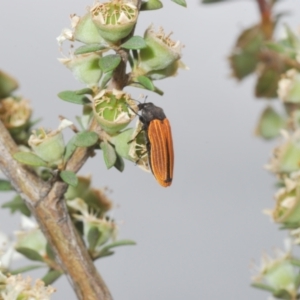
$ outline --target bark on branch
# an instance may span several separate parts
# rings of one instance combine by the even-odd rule
[[[112,298],[109,291],[94,265],[80,236],[70,218],[63,196],[67,188],[66,184],[60,181],[56,181],[52,185],[43,181],[28,168],[17,162],[12,156],[17,151],[17,147],[6,129],[0,121],[0,167],[3,172],[10,181],[12,185],[25,201],[35,216],[40,227],[50,244],[62,269],[68,277],[77,295],[78,299],[91,300],[111,300]],[[68,170],[78,171],[90,154],[90,150],[86,148],[78,148],[70,160],[67,166]]]

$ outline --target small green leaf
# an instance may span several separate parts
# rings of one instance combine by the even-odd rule
[[[18,88],[18,83],[14,78],[0,70],[0,99],[8,97],[14,90]]]
[[[276,291],[273,293],[273,297],[274,296],[279,299],[290,300],[292,300],[296,298],[292,298],[291,294],[288,291],[284,289],[281,289]]]
[[[142,49],[147,47],[147,45],[145,41],[142,37],[138,36],[133,36],[123,44],[122,43],[121,47],[127,49],[131,49],[135,50]]]
[[[100,238],[101,234],[101,233],[97,227],[91,227],[88,233],[87,239],[88,241],[90,251],[95,249],[97,244]]]
[[[28,266],[23,267],[13,270],[11,270],[8,272],[12,275],[16,275],[18,274],[27,272],[33,270],[41,268],[45,268],[45,265],[30,265]]]
[[[295,282],[295,286],[298,287],[300,286],[300,275],[299,273],[296,277]]]
[[[155,88],[154,92],[162,96],[164,93],[164,92],[155,86]]]
[[[113,248],[123,246],[132,245],[136,245],[136,243],[134,241],[130,240],[121,240],[116,242],[115,242],[108,245],[102,248],[100,252],[98,254],[96,258],[104,257],[105,256],[111,255],[115,252],[109,251]]]
[[[277,96],[278,82],[279,81],[281,77],[281,73],[279,71],[272,68],[268,68],[266,67],[262,72],[260,76],[258,77],[255,89],[255,93],[256,97],[271,98],[276,98]]]
[[[268,41],[267,43],[266,41],[264,45],[269,49],[275,52],[283,54],[281,53],[283,53],[287,52],[287,48],[282,44]]]
[[[88,147],[92,146],[96,144],[99,138],[97,134],[95,132],[85,131],[83,132],[81,132],[76,135],[75,145],[79,147]]]
[[[64,159],[65,162],[68,161],[68,160],[72,155],[76,149],[77,147],[75,143],[76,139],[77,139],[77,135],[74,135],[69,141],[66,146],[65,150]]]
[[[2,179],[0,179],[0,191],[12,191],[13,189],[13,187],[12,187],[10,182],[6,180]]]
[[[257,283],[252,283],[251,286],[262,290],[268,291],[272,293],[274,293],[276,290],[273,288],[265,284]]]
[[[172,1],[181,6],[186,7],[187,7],[186,1],[184,0],[172,0]]]
[[[76,49],[74,53],[76,55],[88,53],[99,51],[104,49],[108,46],[104,44],[86,44]]]
[[[50,242],[47,242],[46,247],[46,251],[48,258],[54,261],[56,257],[56,256],[51,247],[49,243]]]
[[[119,55],[115,54],[111,54],[100,58],[99,63],[100,69],[105,73],[112,71],[119,65],[121,61],[121,57]]]
[[[163,6],[162,2],[158,0],[150,0],[146,1],[142,1],[141,10],[142,11],[150,10],[154,10],[162,8]]]
[[[114,167],[121,172],[123,172],[124,168],[125,168],[125,164],[123,159],[120,155],[119,156],[117,152],[116,155],[117,153],[117,157]]]
[[[138,76],[137,79],[140,84],[145,88],[148,90],[153,91],[155,90],[155,87],[153,83],[148,77],[144,76]]]
[[[112,145],[107,142],[101,142],[100,145],[100,147],[103,151],[103,156],[105,163],[107,167],[107,169],[109,169],[115,165],[117,159],[117,155],[115,149]]]
[[[60,177],[63,181],[69,185],[74,186],[72,187],[76,187],[78,183],[78,179],[75,173],[71,171],[68,171],[64,170],[66,171],[61,171],[60,173]]]
[[[263,111],[259,119],[258,123],[256,127],[255,134],[265,139],[272,139],[278,137],[280,134],[280,130],[284,129],[286,127],[284,118],[272,107],[271,106],[267,106]]]
[[[45,285],[49,285],[56,281],[63,273],[59,271],[55,270],[51,270],[51,268],[46,275],[42,278],[42,281],[44,281]]]
[[[101,251],[101,255],[97,255],[96,257],[93,258],[96,259],[101,258],[113,255],[115,253],[112,251],[106,251],[108,252],[104,252],[102,253]]]
[[[21,195],[16,195],[12,200],[1,205],[3,206],[0,207],[5,208],[9,208],[11,213],[13,214],[14,213],[17,211],[19,211],[24,215],[28,216],[29,217],[31,216],[31,212],[30,211],[20,196]]]
[[[105,73],[101,82],[101,89],[105,88],[107,84],[110,80],[112,78],[113,72],[114,71],[110,71],[110,72]]]
[[[58,96],[59,98],[65,101],[70,102],[75,104],[79,104],[82,105],[90,103],[90,100],[84,95],[77,94],[77,92],[75,91],[63,91],[58,94]]]
[[[83,89],[75,91],[76,94],[78,95],[82,95],[87,94],[91,95],[93,94],[93,90],[89,88],[83,88]]]
[[[24,247],[18,247],[20,248],[16,248],[15,250],[23,255],[27,258],[34,261],[39,261],[44,262],[44,260],[42,256],[36,251],[32,249]]]
[[[38,156],[35,154],[31,152],[17,152],[13,155],[14,159],[23,164],[34,166],[40,166],[47,167],[47,163]]]
[[[295,258],[291,258],[290,263],[291,261],[291,265],[292,264],[295,266],[300,267],[300,260]]]

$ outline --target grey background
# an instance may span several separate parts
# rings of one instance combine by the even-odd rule
[[[165,9],[155,12],[141,13],[136,33],[142,35],[146,27],[152,22],[157,26],[163,26],[167,32],[174,31],[173,38],[181,40],[186,46],[183,51],[183,61],[190,67],[190,71],[180,71],[177,77],[158,82],[156,84],[166,92],[164,98],[149,92],[147,99],[163,107],[172,125],[176,160],[174,180],[171,188],[161,188],[151,175],[128,163],[122,174],[114,169],[107,171],[100,156],[93,158],[85,165],[80,174],[93,173],[93,185],[99,187],[109,186],[113,191],[111,198],[115,201],[114,217],[121,222],[119,238],[129,238],[137,241],[137,246],[119,248],[114,256],[97,262],[97,266],[116,300],[138,300],[257,299],[267,299],[268,293],[250,288],[250,262],[253,258],[258,263],[263,250],[270,252],[274,246],[282,248],[283,233],[262,214],[262,209],[273,206],[274,180],[261,166],[267,162],[273,143],[266,143],[253,136],[253,130],[259,114],[266,103],[253,97],[253,77],[239,84],[230,78],[230,72],[226,58],[239,32],[259,20],[255,1],[235,1],[223,4],[204,6],[195,1],[189,1],[187,10],[169,1],[164,1]],[[66,89],[78,89],[82,87],[56,59],[61,56],[55,39],[64,27],[70,27],[68,18],[71,12],[82,16],[89,1],[74,0],[54,1],[17,0],[13,1],[0,0],[0,26],[1,46],[0,67],[16,77],[21,84],[20,93],[31,100],[37,117],[43,116],[42,125],[48,128],[56,128],[59,113],[73,120],[74,116],[80,114],[80,107],[60,101],[55,94]],[[277,11],[288,10],[292,13],[284,19],[294,30],[299,24],[300,8],[299,1],[286,0],[277,5]],[[52,299],[74,299],[74,295],[65,277],[54,284],[58,291]],[[10,233],[13,228],[18,229],[19,218],[8,215],[7,211],[1,211],[0,229]],[[131,94],[136,98],[144,91],[132,88]],[[10,195],[0,196],[5,199]]]

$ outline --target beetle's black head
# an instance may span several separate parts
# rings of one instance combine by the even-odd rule
[[[138,107],[142,112],[141,118],[142,117],[141,121],[148,123],[155,119],[164,120],[166,117],[164,113],[162,108],[156,106],[152,103],[150,102],[146,102],[148,103],[142,103],[138,104]]]

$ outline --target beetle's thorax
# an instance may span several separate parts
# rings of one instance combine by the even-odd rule
[[[141,115],[143,120],[148,123],[155,119],[162,120],[164,120],[166,117],[162,108],[155,106],[153,103],[149,102],[147,103],[140,103],[138,106],[139,110],[142,110],[142,114]]]

